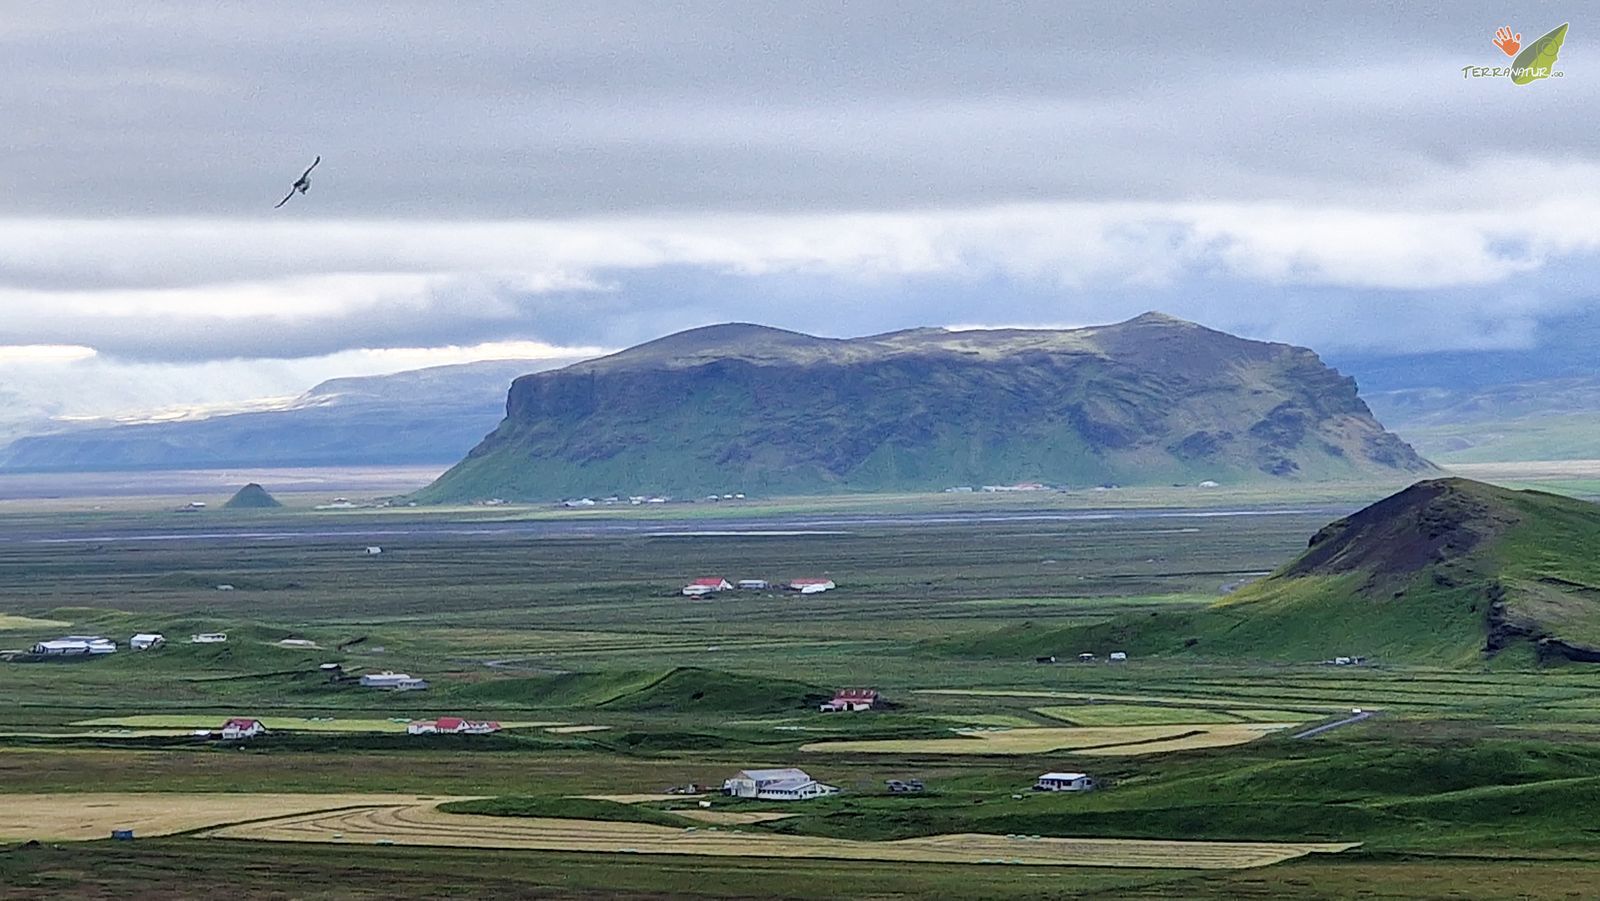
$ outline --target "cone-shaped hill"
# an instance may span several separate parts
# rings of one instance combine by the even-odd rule
[[[272,509],[279,508],[283,505],[269,493],[259,483],[249,483],[237,491],[224,505],[224,509]]]
[[[1049,630],[1015,627],[970,643],[968,650],[1015,655],[1121,649],[1140,655],[1178,653],[1245,659],[1317,660],[1347,655],[1394,661],[1468,663],[1522,650],[1543,660],[1600,660],[1600,505],[1541,492],[1509,490],[1459,478],[1425,480],[1325,527],[1311,538],[1307,550],[1270,577],[1242,589],[1200,613],[1122,619],[1089,627]]]

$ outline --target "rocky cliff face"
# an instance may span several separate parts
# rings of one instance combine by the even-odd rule
[[[468,500],[484,497],[546,499],[576,494],[910,490],[1034,481],[1070,487],[1284,479],[1321,480],[1428,473],[1433,467],[1373,419],[1353,384],[1306,349],[1243,339],[1159,314],[1148,314],[1117,325],[1072,330],[908,331],[848,340],[826,339],[752,325],[717,326],[684,332],[608,357],[517,379],[509,393],[506,419],[470,455],[420,496],[428,500]]]

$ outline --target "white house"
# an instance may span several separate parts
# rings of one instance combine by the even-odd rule
[[[160,633],[140,633],[131,637],[129,645],[132,650],[146,650],[156,648],[164,645],[166,640]]]
[[[723,793],[736,797],[766,800],[803,800],[837,793],[839,789],[812,779],[805,771],[795,768],[744,770],[724,782]]]
[[[832,700],[819,706],[819,710],[824,713],[839,712],[854,712],[870,710],[880,699],[879,693],[875,690],[869,689],[847,689],[838,691]]]
[[[500,724],[495,721],[471,721],[458,717],[441,717],[436,720],[413,721],[407,725],[407,734],[490,734],[501,730]]]
[[[363,687],[396,690],[420,690],[428,688],[428,683],[421,679],[412,677],[408,674],[387,671],[377,674],[367,674],[360,677],[359,684]]]
[[[100,636],[88,636],[70,635],[58,639],[39,642],[33,646],[32,653],[40,655],[57,656],[86,655],[98,655],[114,653],[118,650],[116,643]]]
[[[709,577],[693,580],[684,590],[684,595],[699,594],[715,591],[724,591],[732,589],[732,584],[722,577]],[[701,589],[691,593],[690,589]]]
[[[1078,773],[1049,772],[1041,775],[1032,788],[1036,791],[1088,791],[1095,787],[1094,780],[1086,774]]]
[[[260,720],[252,718],[232,718],[227,721],[220,730],[221,739],[230,740],[247,739],[263,734],[268,731]]]
[[[823,578],[800,578],[792,580],[789,584],[789,588],[806,594],[817,593],[836,588],[835,584],[831,579]]]
[[[221,643],[226,642],[227,638],[226,633],[217,632],[211,633],[199,633],[191,636],[191,643]]]

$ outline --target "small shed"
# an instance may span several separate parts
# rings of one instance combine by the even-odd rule
[[[382,552],[382,547],[373,545],[375,546],[366,546],[365,553],[370,556],[380,555]]]

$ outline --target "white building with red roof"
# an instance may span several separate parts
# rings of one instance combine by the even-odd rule
[[[837,712],[853,712],[871,710],[881,699],[878,691],[864,688],[839,690],[831,701],[820,705],[819,710],[826,713]]]
[[[408,734],[416,735],[427,734],[488,734],[500,731],[502,727],[497,721],[472,721],[460,717],[449,716],[431,720],[412,721],[407,727]]]
[[[220,738],[227,740],[234,740],[251,738],[269,732],[260,719],[248,718],[232,718],[225,722],[220,730]]]

